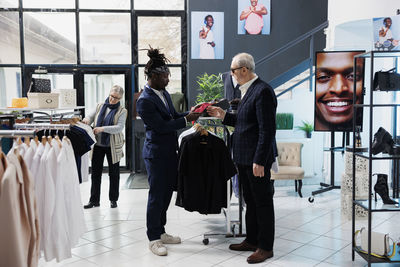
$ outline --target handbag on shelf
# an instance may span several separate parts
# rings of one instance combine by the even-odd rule
[[[29,92],[36,93],[50,93],[51,91],[51,80],[49,79],[36,78],[32,78],[32,80],[30,86]]]
[[[391,258],[395,255],[396,247],[396,243],[390,238],[388,234],[379,233],[377,232],[371,231],[371,255],[378,258]],[[354,237],[355,241],[358,234],[361,238],[361,245],[357,247],[358,251],[365,254],[368,254],[368,232],[364,227],[356,231]],[[390,239],[394,244],[391,250],[391,246]]]
[[[395,91],[400,90],[400,74],[396,72],[395,73],[395,68],[394,68],[387,71],[379,71],[375,73],[374,78],[374,86],[373,90],[378,91]]]

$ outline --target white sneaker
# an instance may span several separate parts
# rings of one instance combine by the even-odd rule
[[[166,256],[167,254],[167,249],[163,244],[161,240],[162,239],[157,239],[159,240],[154,240],[149,242],[149,248],[155,255],[162,256]]]
[[[163,244],[180,244],[181,242],[181,238],[177,236],[173,236],[166,233],[163,233],[161,236],[161,240]]]

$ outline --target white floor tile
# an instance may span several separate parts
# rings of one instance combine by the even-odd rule
[[[87,260],[96,264],[99,266],[103,267],[114,266],[118,266],[123,263],[126,262],[130,261],[131,259],[130,257],[116,250],[114,250],[108,252],[91,257],[87,258]]]
[[[305,245],[291,252],[291,254],[295,255],[309,258],[318,261],[318,262],[323,261],[330,256],[331,256],[336,252],[335,250],[318,247],[310,245]]]
[[[309,243],[311,245],[329,249],[338,250],[340,250],[351,243],[351,241],[341,240],[343,239],[338,239],[322,236],[314,240]]]
[[[315,234],[303,232],[297,230],[293,230],[281,236],[280,238],[288,240],[294,241],[305,244],[310,242],[316,239],[320,236]]]
[[[81,258],[86,258],[94,256],[111,250],[111,249],[97,244],[91,243],[72,249],[72,253],[77,256]]]
[[[168,256],[162,257],[152,254],[148,247],[148,241],[146,233],[146,211],[148,190],[133,190],[121,189],[117,209],[110,209],[108,198],[108,176],[104,175],[102,185],[102,198],[100,207],[84,211],[87,231],[81,238],[77,247],[73,249],[73,258],[57,263],[55,261],[47,263],[40,259],[39,267],[58,267],[62,266],[83,267],[105,266],[128,267],[136,266],[141,267],[162,267],[169,266],[178,267],[182,266],[187,267],[206,266],[224,267],[249,266],[245,260],[253,252],[242,252],[232,251],[228,248],[230,244],[243,242],[243,238],[227,238],[223,235],[227,233],[224,214],[203,215],[196,212],[189,212],[174,205],[175,194],[169,208],[166,229],[168,233],[181,236],[183,243],[178,245],[166,245],[168,250]],[[342,266],[363,266],[367,263],[356,254],[356,262],[351,262],[351,222],[341,217],[340,204],[340,190],[335,190],[316,196],[314,203],[309,203],[307,199],[311,192],[319,187],[305,185],[303,189],[304,198],[299,198],[293,191],[293,186],[275,188],[276,192],[274,199],[276,223],[276,232],[274,246],[274,257],[256,266],[319,266],[323,267]],[[387,233],[396,238],[400,235],[400,214],[396,213],[376,214],[376,219],[373,224],[374,230]],[[90,183],[83,183],[81,187],[82,198],[85,202],[89,198],[90,190]],[[218,233],[222,234],[209,239],[209,245],[203,245],[204,233]],[[232,206],[232,219],[236,220],[238,216],[238,206]],[[121,177],[122,186],[127,175]],[[358,222],[358,228],[366,222]],[[239,230],[236,226],[235,233]]]
[[[290,266],[294,266],[299,267],[297,266],[304,267],[308,267],[313,266],[319,263],[320,262],[312,259],[299,256],[291,254],[290,254],[286,256],[284,256],[272,262],[272,264],[285,267]]]
[[[138,241],[134,239],[126,236],[120,235],[116,235],[118,236],[115,236],[101,240],[96,242],[97,244],[113,249],[117,249],[126,246],[135,242],[137,242]]]

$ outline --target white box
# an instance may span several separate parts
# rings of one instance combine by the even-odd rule
[[[28,93],[28,108],[34,109],[51,108],[58,108],[59,102],[59,93]]]
[[[60,95],[59,96],[59,107],[75,107],[77,106],[77,102],[76,89],[57,89]]]

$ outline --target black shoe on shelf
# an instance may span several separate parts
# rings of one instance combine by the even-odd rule
[[[393,150],[394,142],[391,135],[384,128],[380,127],[376,133],[374,134],[374,138],[373,143],[371,149],[372,154],[375,155],[382,152],[390,154],[393,154]]]
[[[110,201],[110,207],[112,208],[116,208],[117,206],[117,201]]]
[[[399,203],[393,200],[389,197],[389,190],[387,182],[388,178],[389,177],[385,174],[377,174],[377,181],[374,187],[375,195],[375,201],[377,201],[377,197],[376,194],[377,194],[381,197],[384,204],[397,204]]]
[[[94,207],[98,207],[101,205],[98,203],[89,202],[87,205],[84,205],[84,209],[89,209]]]

